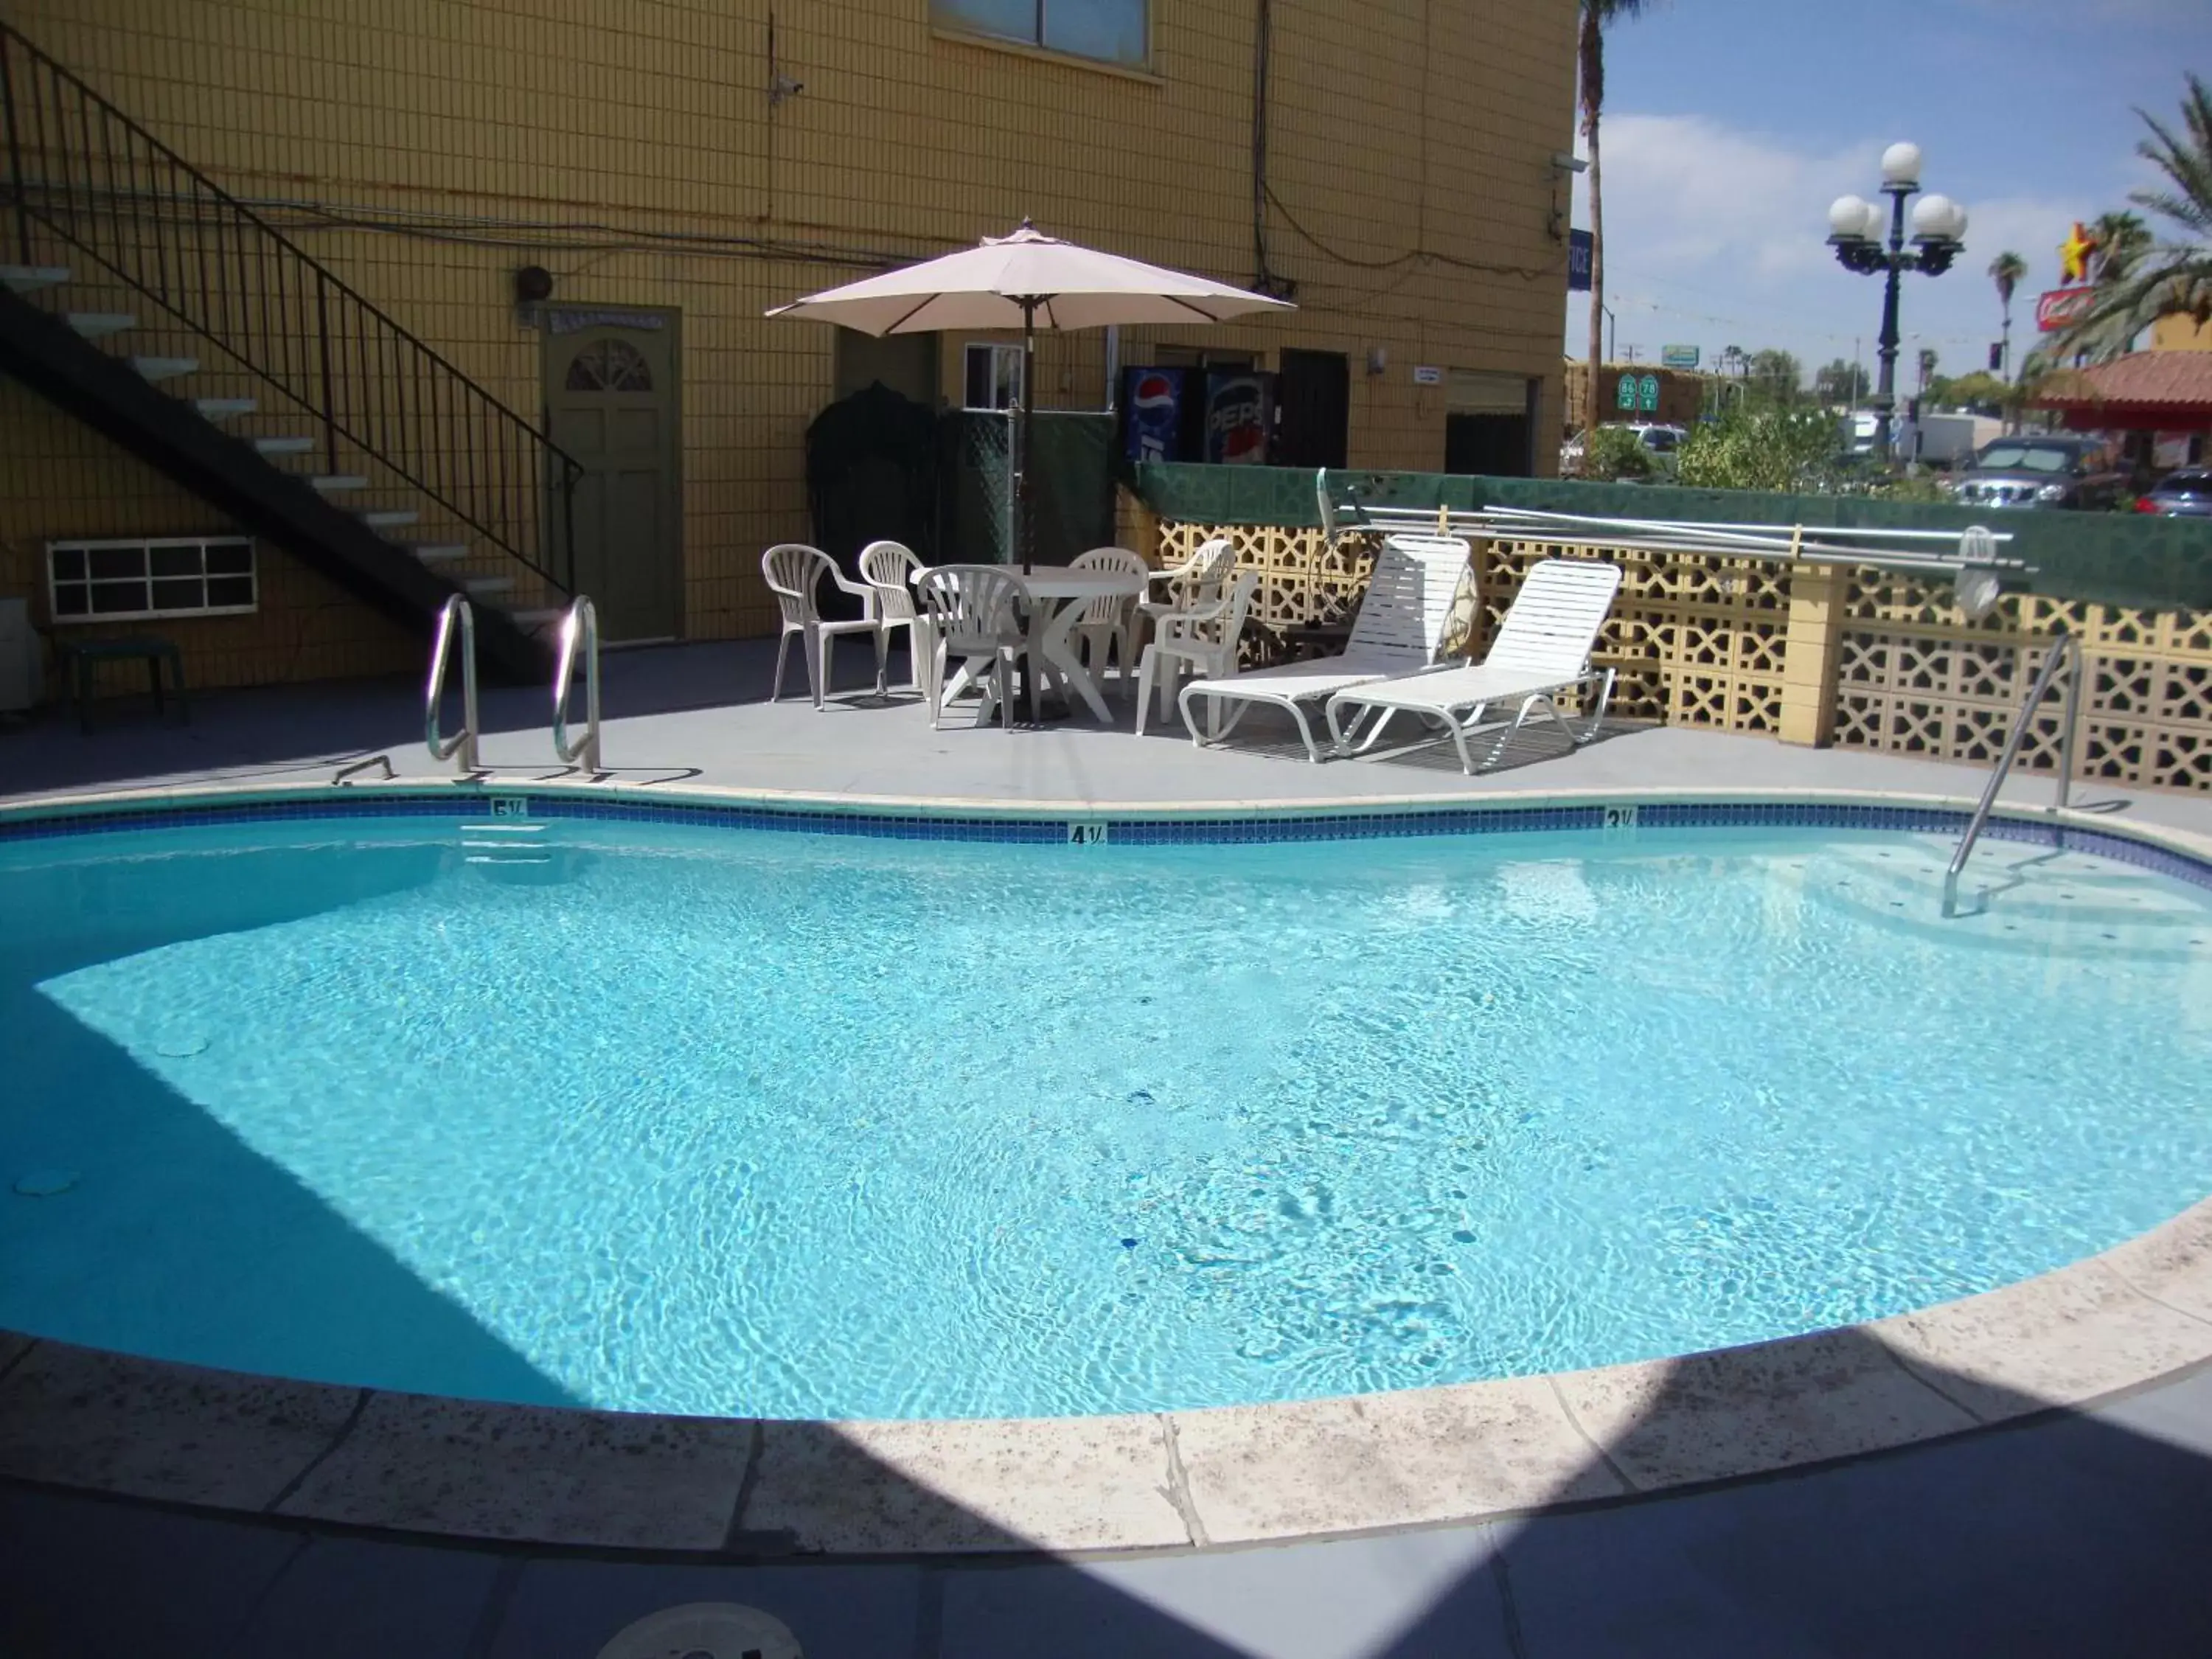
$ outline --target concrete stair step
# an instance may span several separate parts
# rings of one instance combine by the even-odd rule
[[[515,578],[506,576],[467,578],[461,584],[465,592],[472,597],[486,597],[514,592],[517,585]]]
[[[408,550],[418,560],[427,564],[454,562],[465,558],[471,550],[467,544],[411,544]]]
[[[264,436],[252,439],[252,447],[258,453],[269,458],[310,453],[316,448],[317,441],[308,436]]]
[[[367,488],[368,481],[364,475],[313,475],[308,481],[314,489],[325,494],[357,491]]]
[[[30,266],[9,264],[0,266],[0,285],[19,293],[56,286],[68,281],[71,274],[69,267]]]
[[[258,400],[246,398],[208,398],[192,399],[192,405],[197,412],[210,422],[220,422],[254,413],[258,410]]]
[[[566,614],[564,610],[557,608],[535,608],[514,611],[508,613],[511,621],[525,631],[534,634],[558,625]]]
[[[414,509],[378,509],[363,512],[358,515],[362,522],[370,528],[380,529],[397,528],[412,526],[419,520],[420,512]]]
[[[200,366],[198,359],[186,357],[133,356],[128,360],[131,368],[151,383],[181,377],[196,372]]]
[[[137,319],[134,314],[117,313],[68,312],[64,313],[64,321],[79,335],[88,339],[102,337],[123,332],[137,326]]]

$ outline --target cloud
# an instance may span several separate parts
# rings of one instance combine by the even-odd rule
[[[1869,195],[1878,184],[1881,141],[1870,136],[1828,149],[1802,147],[1705,116],[1657,116],[1625,112],[1607,117],[1601,131],[1607,301],[1615,312],[1618,342],[1652,358],[1662,343],[1700,343],[1709,361],[1726,344],[1783,347],[1810,364],[1850,354],[1854,339],[1870,364],[1881,305],[1879,283],[1841,270],[1826,244],[1828,204],[1842,194]],[[2092,216],[2100,204],[2058,196],[2021,195],[1972,202],[1966,252],[1943,278],[1908,277],[1902,308],[1906,363],[1922,344],[1936,348],[1947,369],[1969,368],[1997,332],[1999,307],[1985,269],[1999,251],[2018,251],[2032,270],[2014,305],[2015,358],[2035,291],[2057,281],[2057,246],[2073,218]],[[1568,350],[1578,356],[1587,337],[1587,309],[1577,295],[1567,324]]]

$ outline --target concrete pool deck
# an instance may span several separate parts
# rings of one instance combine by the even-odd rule
[[[539,1547],[683,1555],[750,1583],[802,1573],[914,1574],[914,1633],[901,1644],[828,1646],[802,1628],[808,1652],[1428,1652],[1395,1636],[1408,1602],[1471,1609],[1449,1651],[1736,1651],[1719,1642],[1669,1647],[1617,1599],[1616,1644],[1547,1644],[1516,1611],[1514,1547],[1595,1517],[1736,1501],[1747,1513],[1783,1471],[1788,1486],[1922,1479],[1884,1474],[1985,1443],[2042,1444],[2069,1422],[2127,1437],[2155,1420],[2164,1478],[2196,1492],[2212,1435],[2212,1391],[2192,1371],[2212,1355],[2212,1212],[2203,1206],[2158,1231],[2054,1275],[1876,1325],[1684,1360],[1347,1401],[1046,1425],[747,1425],[524,1411],[242,1379],[0,1339],[0,1464],[9,1516],[133,1516],[132,1528],[238,1526],[302,1559],[426,1529],[499,1543],[419,1547],[422,1561],[487,1563],[528,1579]],[[628,787],[1097,808],[1393,805],[1525,793],[1847,791],[1954,799],[1979,790],[1979,771],[1691,732],[1622,729],[1571,757],[1539,732],[1498,774],[1470,781],[1434,754],[1311,767],[1283,741],[1217,751],[1068,725],[1020,733],[929,728],[917,708],[732,702],[764,674],[765,653],[746,647],[611,657],[606,754]],[[411,686],[206,697],[189,729],[120,723],[86,738],[53,720],[0,740],[10,797],[216,782],[322,784],[343,761],[390,744],[398,767],[428,775]],[[485,756],[503,789],[554,773],[539,691],[488,696]],[[2087,824],[2163,831],[2185,842],[2212,830],[2212,800],[2087,787]],[[1216,1610],[1104,1643],[1118,1612],[1047,1648],[1012,1646],[1046,1607],[1162,1608],[1177,1598]],[[1349,1625],[1284,1611],[1328,1601],[1322,1552],[1366,1586]],[[252,1513],[223,1523],[61,1495],[67,1486]],[[2109,1640],[2007,1651],[2150,1651],[2115,1627]],[[508,1604],[471,1652],[541,1650],[503,1644]],[[1849,1644],[1742,1646],[1741,1651],[1857,1651]],[[2170,1595],[2144,1603],[2149,1630],[2183,1605]],[[2047,801],[2049,781],[2028,779],[2007,798]],[[1221,1644],[1173,1646],[1167,1632],[1204,1632]],[[1074,1566],[1006,1563],[1107,1552]],[[2112,1570],[2164,1582],[2143,1559]],[[2069,1627],[2054,1610],[2025,1637]],[[1486,1619],[1510,1646],[1474,1639]]]

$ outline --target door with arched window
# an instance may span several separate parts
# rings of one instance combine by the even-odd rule
[[[678,484],[679,429],[678,317],[674,313],[556,311],[546,313],[543,386],[552,440],[586,469],[575,495],[575,591],[592,598],[607,640],[673,638],[682,632],[682,547]]]

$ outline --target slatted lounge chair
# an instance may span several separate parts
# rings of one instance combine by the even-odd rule
[[[1395,534],[1384,539],[1344,653],[1336,656],[1193,682],[1182,690],[1180,703],[1183,720],[1200,745],[1225,737],[1255,705],[1280,708],[1292,715],[1311,761],[1325,758],[1308,719],[1328,698],[1357,686],[1430,668],[1436,664],[1462,584],[1468,579],[1471,549],[1463,539]],[[1209,699],[1213,704],[1203,736],[1192,708],[1193,699]]]
[[[1383,720],[1401,711],[1442,722],[1447,726],[1467,774],[1494,766],[1511,738],[1535,712],[1549,715],[1576,747],[1594,738],[1609,702],[1615,671],[1593,669],[1589,655],[1622,579],[1620,567],[1595,561],[1553,559],[1535,564],[1516,595],[1483,663],[1364,684],[1332,695],[1327,708],[1330,732],[1342,751],[1350,738],[1341,722],[1347,711],[1354,713],[1354,724],[1370,714],[1380,717],[1360,750],[1370,749]],[[1484,725],[1490,707],[1518,701],[1518,710],[1478,768],[1470,754],[1468,738]],[[1580,733],[1569,724],[1553,700],[1559,692],[1597,682],[1600,687],[1594,711]]]

